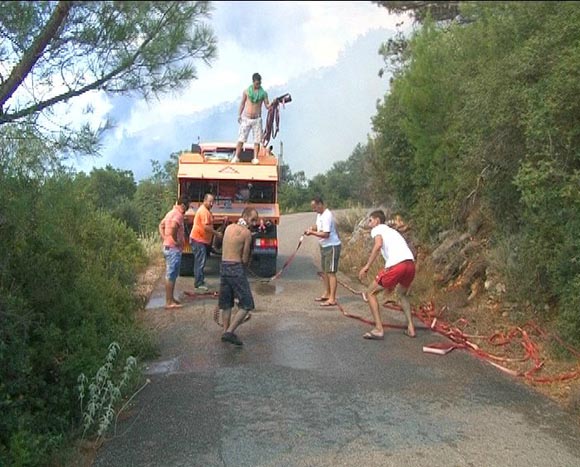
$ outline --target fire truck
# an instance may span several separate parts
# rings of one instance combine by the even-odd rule
[[[180,152],[178,160],[178,196],[185,193],[191,201],[190,207],[185,214],[186,233],[189,237],[196,211],[202,203],[206,193],[211,193],[215,199],[212,211],[215,229],[223,231],[228,224],[238,221],[244,208],[249,206],[255,208],[260,218],[260,223],[252,232],[252,246],[250,270],[260,277],[270,277],[275,275],[278,250],[278,242],[277,231],[280,220],[278,200],[278,188],[280,167],[278,158],[266,148],[260,148],[257,160],[252,161],[254,157],[254,148],[252,144],[244,144],[238,162],[233,162],[237,143],[201,143],[192,145],[191,150]],[[190,245],[186,244],[183,252],[180,275],[185,276],[193,275],[194,260]],[[221,243],[215,239],[208,253],[215,256],[221,257]]]

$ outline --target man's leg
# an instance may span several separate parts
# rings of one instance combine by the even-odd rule
[[[235,295],[238,299],[238,311],[231,319],[231,321],[226,331],[222,336],[222,341],[226,341],[236,345],[242,345],[242,342],[235,334],[236,329],[246,320],[249,315],[250,310],[254,309],[254,301],[252,295],[250,286],[246,276],[242,269],[240,269],[239,274],[234,280],[232,287]]]
[[[194,256],[194,274],[195,278],[194,287],[199,287],[204,285],[204,270],[206,259],[206,246],[196,241],[192,241],[191,245]]]
[[[239,162],[239,158],[241,151],[243,143],[244,142],[238,141],[237,143],[235,155],[234,160],[233,158],[232,162]]]
[[[260,148],[260,144],[256,143],[254,145],[254,157],[252,161],[252,163],[257,164],[259,161],[258,157]]]
[[[171,279],[166,279],[165,283],[166,305],[166,306],[170,306],[175,303],[174,296],[174,294],[175,282],[170,280]]]
[[[249,312],[250,311],[240,308],[238,308],[238,310],[233,319],[226,330],[226,332],[233,333],[235,333],[235,331],[240,325],[242,323]],[[224,322],[225,324],[225,319]]]
[[[224,342],[228,342],[239,346],[243,345],[243,343],[234,332],[243,321],[248,313],[248,311],[244,309],[239,309],[229,324],[230,325],[226,328],[225,324],[227,319],[224,316],[224,327],[225,331],[222,335],[221,340]],[[230,316],[228,316],[228,321],[230,321],[231,309],[230,310]]]
[[[408,326],[407,331],[407,335],[414,338],[416,334],[413,321],[412,320],[411,308],[408,296],[409,289],[404,287],[400,284],[396,286],[396,291],[398,296],[405,315],[407,319]]]
[[[373,316],[375,322],[375,326],[371,333],[378,335],[383,335],[383,326],[379,310],[379,305],[377,297],[377,294],[383,290],[382,286],[380,286],[375,280],[367,290],[366,294],[368,301],[369,308]]]
[[[322,278],[323,282],[324,290],[323,296],[328,297],[330,297],[330,284],[328,274],[323,272],[322,274]]]
[[[164,253],[166,260],[166,279],[165,283],[166,301],[165,308],[178,308],[182,306],[174,297],[176,280],[179,275],[181,260],[181,251],[171,250]]]
[[[230,325],[230,321],[232,309],[228,308],[226,309],[221,310],[223,323],[223,329],[224,333],[227,332]]]
[[[331,304],[336,302],[337,280],[336,273],[327,273],[326,275],[328,278],[328,291],[329,295],[328,296],[329,298],[327,302]]]
[[[257,118],[259,119],[254,120],[252,125],[254,145],[254,157],[251,163],[257,164],[259,161],[258,157],[261,143],[262,143],[263,136],[262,123],[262,118]]]

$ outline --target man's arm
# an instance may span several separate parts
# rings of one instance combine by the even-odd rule
[[[242,251],[242,261],[244,265],[248,265],[249,264],[251,243],[252,238],[251,234],[249,230],[248,230],[243,234],[245,235],[243,248]]]
[[[310,235],[315,236],[319,238],[327,238],[330,236],[330,232],[320,232],[311,228],[309,228],[309,229],[305,231],[305,235],[310,236]]]
[[[264,104],[267,110],[269,110],[271,106],[267,93],[266,94],[264,101]]]
[[[177,222],[173,221],[169,221],[170,223],[169,225],[170,235],[174,241],[177,246],[182,246],[183,244],[184,239],[179,239],[177,238],[178,226]]]
[[[238,114],[238,123],[241,123],[241,118],[243,110],[244,109],[247,98],[247,95],[246,90],[244,90],[242,95],[242,99],[239,107]]]
[[[158,227],[159,233],[163,242],[165,239],[165,217],[160,223]]]
[[[383,243],[381,235],[376,235],[374,242],[373,248],[371,252],[368,260],[366,264],[361,269],[359,273],[359,279],[361,279],[365,276],[373,262],[374,262],[381,250]]]
[[[205,224],[204,226],[204,230],[207,232],[217,236],[222,236],[222,233],[217,230],[214,229],[212,224]]]

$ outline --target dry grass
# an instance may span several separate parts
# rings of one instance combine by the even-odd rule
[[[147,265],[145,269],[139,273],[134,289],[134,295],[136,296],[141,309],[144,309],[157,282],[161,276],[165,266],[161,246],[161,242],[157,234],[149,234],[138,238],[144,248],[147,256]]]

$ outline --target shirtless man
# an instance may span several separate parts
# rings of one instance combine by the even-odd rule
[[[222,341],[241,346],[242,342],[234,332],[247,318],[250,310],[254,309],[254,302],[250,286],[244,268],[250,261],[250,250],[252,238],[250,228],[256,226],[258,222],[258,213],[254,208],[246,207],[237,223],[228,225],[224,233],[222,249],[222,259],[220,267],[220,286],[218,304],[222,314],[224,332],[221,338]],[[231,314],[234,303],[234,298],[238,298],[238,312],[231,320]]]
[[[253,130],[254,152],[254,156],[252,163],[257,164],[260,145],[263,137],[262,122],[262,102],[268,110],[270,105],[267,93],[261,86],[261,77],[259,73],[254,73],[252,77],[253,84],[243,91],[242,99],[239,108],[238,115],[239,131],[235,157],[232,162],[239,162],[239,156],[242,149],[243,143],[247,142],[250,130]]]

